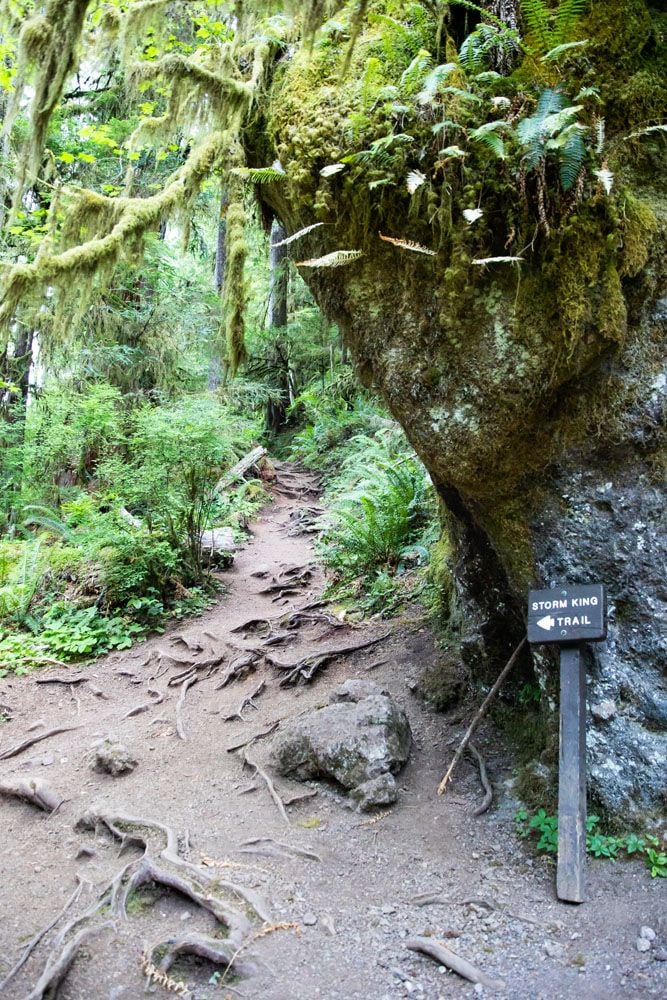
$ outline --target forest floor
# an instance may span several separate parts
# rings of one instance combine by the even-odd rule
[[[211,881],[197,902],[158,883],[129,897],[126,920],[114,915],[111,895],[96,914],[101,930],[84,939],[60,989],[61,1000],[134,1000],[146,995],[140,955],[146,943],[211,932],[216,923],[205,902],[231,882],[245,897],[252,930],[240,958],[253,969],[244,977],[212,975],[214,967],[198,959],[182,959],[171,973],[186,983],[192,1000],[244,997],[254,1000],[392,1000],[409,996],[431,1000],[482,995],[551,1000],[667,996],[667,928],[666,886],[639,863],[590,862],[587,903],[575,907],[555,900],[553,860],[536,856],[516,835],[513,817],[518,805],[511,792],[512,757],[489,721],[477,734],[495,789],[494,804],[484,816],[472,816],[482,794],[476,769],[465,759],[445,797],[434,793],[462,733],[461,713],[436,714],[412,693],[420,672],[438,662],[438,646],[418,607],[393,622],[333,625],[320,605],[270,654],[283,661],[381,636],[378,645],[333,659],[306,685],[279,687],[280,672],[259,660],[254,671],[221,687],[225,664],[264,641],[250,628],[232,631],[250,620],[272,618],[317,602],[325,581],[313,558],[312,535],[302,533],[304,511],[315,502],[311,477],[283,468],[283,479],[224,578],[228,589],[211,611],[136,647],[68,672],[74,683],[42,683],[64,675],[58,668],[0,681],[0,784],[32,779],[46,782],[64,802],[50,815],[12,797],[0,797],[0,981],[8,973],[34,935],[52,921],[80,885],[80,895],[0,992],[3,1000],[42,996],[33,991],[51,954],[63,956],[56,934],[72,919],[95,908],[99,895],[122,869],[136,870],[143,846],[130,836],[123,852],[103,820],[96,831],[74,828],[88,809],[127,833],[127,816],[163,823],[179,833],[176,852]],[[410,761],[399,776],[399,803],[376,816],[354,812],[340,789],[314,782],[304,786],[276,776],[269,764],[270,735],[245,748],[251,760],[270,776],[282,799],[314,792],[287,807],[287,824],[262,777],[229,747],[327,700],[333,688],[349,677],[372,679],[406,707],[415,741]],[[472,984],[405,947],[415,934],[437,938],[500,984],[495,988]],[[120,739],[139,760],[135,771],[115,777],[92,769],[96,748],[104,738]],[[309,568],[287,592],[262,593],[274,579],[289,579],[289,567]],[[2,760],[5,750],[58,727],[71,727]],[[637,950],[641,927],[656,931],[649,952]],[[239,717],[227,720],[264,679],[265,687]],[[166,987],[153,983],[149,991],[169,997]]]

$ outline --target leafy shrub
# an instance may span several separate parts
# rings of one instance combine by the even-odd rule
[[[40,638],[54,654],[65,659],[71,659],[92,654],[99,655],[113,649],[125,649],[131,647],[135,638],[142,634],[144,630],[141,625],[120,616],[103,616],[95,605],[87,608],[79,608],[68,602],[58,602],[52,606],[43,618]]]

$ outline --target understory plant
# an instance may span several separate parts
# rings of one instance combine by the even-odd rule
[[[586,851],[594,857],[603,859],[616,860],[624,855],[628,857],[637,856],[643,857],[652,877],[667,878],[667,851],[661,845],[658,837],[648,833],[643,834],[631,833],[620,836],[604,833],[600,827],[600,817],[592,813],[586,819]],[[558,849],[558,816],[549,815],[544,808],[540,808],[531,816],[526,809],[521,808],[515,815],[518,835],[523,838],[536,838],[536,850],[555,855]]]

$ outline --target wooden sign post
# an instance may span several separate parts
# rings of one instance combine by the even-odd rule
[[[606,637],[606,597],[603,585],[589,585],[558,588],[529,592],[528,615],[528,641],[533,644],[558,644],[560,648],[559,770],[557,895],[563,901],[579,903],[585,901],[586,807],[586,680],[581,645],[586,641],[603,641]]]

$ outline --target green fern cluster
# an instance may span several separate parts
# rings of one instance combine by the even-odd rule
[[[545,0],[521,0],[521,10],[522,16],[529,29],[533,49],[542,56],[553,55],[556,49],[573,42],[575,30],[587,4],[587,0],[562,0],[554,7]]]
[[[516,134],[525,151],[523,162],[528,172],[536,169],[552,153],[557,159],[561,184],[565,192],[574,185],[587,153],[585,138],[590,129],[576,119],[583,105],[567,105],[565,95],[558,88],[542,90],[535,112],[517,124]]]

